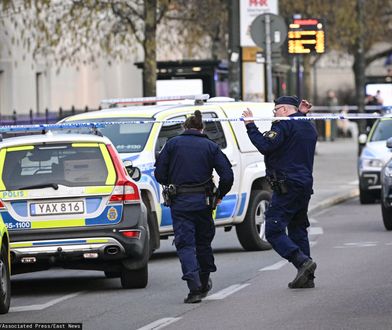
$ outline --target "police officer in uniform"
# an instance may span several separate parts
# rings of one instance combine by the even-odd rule
[[[317,265],[311,258],[307,229],[309,222],[307,214],[310,198],[312,193],[313,179],[312,175],[317,133],[313,124],[307,120],[277,120],[273,122],[270,131],[261,133],[252,120],[247,120],[247,117],[254,117],[249,109],[243,112],[244,120],[250,140],[265,157],[267,178],[273,190],[272,200],[265,214],[266,218],[265,234],[267,239],[278,254],[292,263],[299,270],[294,280],[288,284],[289,288],[314,288],[314,273]],[[282,96],[275,100],[274,117],[292,117],[304,116],[311,109],[311,104],[305,100],[300,101],[296,96]]]
[[[183,302],[188,303],[198,303],[205,297],[212,286],[209,273],[216,271],[211,243],[215,234],[215,227],[212,216],[213,209],[229,191],[233,183],[233,172],[229,161],[218,145],[203,134],[203,125],[201,112],[197,110],[184,123],[185,131],[178,136],[171,138],[165,145],[156,161],[155,177],[159,183],[169,187],[171,216],[173,220],[174,240],[178,256],[180,260],[183,275],[182,279],[186,281],[190,292]],[[214,168],[220,177],[218,189],[213,185],[212,176]]]

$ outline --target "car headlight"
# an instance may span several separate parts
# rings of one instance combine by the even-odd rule
[[[381,168],[384,164],[384,162],[382,160],[378,159],[363,159],[362,162],[362,166],[364,167]]]
[[[388,166],[386,166],[384,170],[384,172],[385,176],[390,177],[392,177],[392,167]]]

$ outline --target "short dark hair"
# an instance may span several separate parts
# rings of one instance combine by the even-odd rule
[[[202,120],[202,115],[200,111],[198,110],[197,109],[194,113],[194,114],[187,118],[185,122],[184,123],[184,128],[187,129],[196,129],[200,130],[204,128],[204,126]]]

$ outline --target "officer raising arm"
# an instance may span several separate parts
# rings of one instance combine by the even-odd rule
[[[215,232],[215,227],[212,215],[213,210],[230,190],[233,183],[233,173],[230,162],[216,143],[210,140],[203,132],[203,125],[201,112],[197,110],[184,123],[185,131],[178,136],[171,138],[162,150],[156,161],[155,177],[159,183],[169,187],[166,191],[169,196],[170,201],[166,201],[170,206],[174,232],[174,240],[178,256],[180,260],[183,275],[182,279],[186,281],[190,292],[183,302],[188,303],[198,303],[205,297],[212,287],[212,283],[210,279],[210,273],[216,271],[211,245]],[[212,180],[212,175],[214,168],[220,177],[219,184],[217,190]]]
[[[265,157],[267,179],[273,191],[272,199],[269,207],[265,214],[266,218],[265,234],[267,239],[278,254],[292,263],[299,270],[294,280],[288,284],[289,288],[314,288],[314,273],[317,265],[310,256],[310,249],[307,228],[310,224],[307,215],[310,198],[312,193],[313,179],[312,175],[317,133],[312,123],[306,120],[287,120],[281,121],[277,120],[273,122],[270,131],[261,133],[256,126],[253,121],[246,119],[254,116],[249,109],[243,112],[244,120],[250,140]],[[282,96],[275,100],[274,117],[290,117],[305,116],[312,106],[306,99],[301,101],[295,96]]]

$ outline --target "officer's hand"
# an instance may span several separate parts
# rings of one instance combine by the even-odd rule
[[[217,205],[221,204],[222,200],[223,199],[217,199],[216,205],[217,203]]]
[[[300,112],[306,115],[310,110],[312,108],[312,104],[308,101],[306,100],[302,100],[299,106],[299,112]]]
[[[244,121],[245,125],[249,123],[254,123],[254,121],[252,120],[246,120],[246,118],[251,118],[253,117],[253,113],[252,112],[248,107],[247,110],[243,111],[242,116],[244,119]]]

